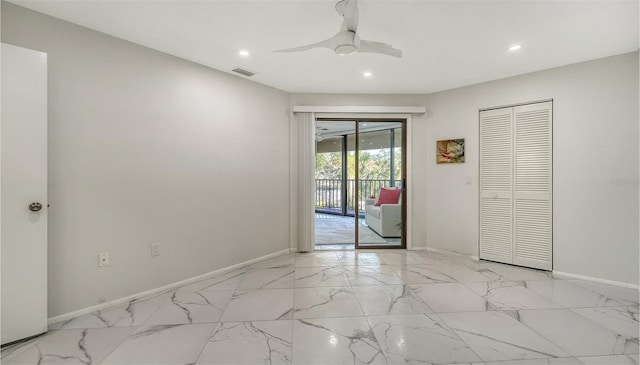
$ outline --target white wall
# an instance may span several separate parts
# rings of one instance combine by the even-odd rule
[[[413,209],[413,247],[424,246],[478,256],[478,109],[554,98],[554,270],[609,280],[638,284],[639,190],[638,52],[631,53],[427,95],[366,95],[292,94],[291,105],[426,105],[430,115],[414,118],[412,141],[413,145],[414,204]],[[467,151],[465,164],[436,165],[435,140],[465,137]],[[472,185],[464,185],[467,176],[472,178]]]
[[[477,177],[478,173],[478,109],[553,98],[554,116],[553,136],[554,212],[554,270],[616,281],[638,284],[638,229],[639,225],[638,204],[639,165],[638,152],[638,52],[631,53],[428,95],[426,101],[434,116],[429,119],[427,134],[429,138],[427,150],[428,201],[427,220],[428,246],[477,255],[478,225]],[[456,166],[435,165],[435,140],[461,136],[467,139],[466,164]],[[464,185],[464,176],[473,176],[473,186]]]
[[[289,248],[289,143],[288,94],[284,92],[201,66],[3,2],[2,7],[2,41],[48,53],[49,61],[49,281],[49,317],[55,316],[97,304],[100,296],[112,300]],[[98,252],[111,253],[111,267],[98,268]],[[150,258],[150,243],[161,242],[161,256]]]

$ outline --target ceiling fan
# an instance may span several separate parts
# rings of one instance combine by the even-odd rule
[[[335,6],[336,11],[344,18],[342,26],[340,31],[329,39],[319,42],[303,46],[293,48],[278,50],[275,52],[295,52],[304,51],[319,47],[332,49],[336,54],[344,56],[353,54],[358,52],[369,53],[376,53],[402,58],[402,51],[388,44],[374,41],[363,40],[357,35],[357,31],[359,16],[357,4],[357,0],[341,0]]]

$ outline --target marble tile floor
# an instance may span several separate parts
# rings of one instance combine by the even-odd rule
[[[224,275],[185,286],[174,291],[117,306],[52,325],[49,333],[23,345],[3,350],[1,364],[373,364],[639,364],[639,303],[637,290],[584,281],[552,278],[548,273],[489,262],[475,261],[459,255],[403,250],[361,250],[357,251],[329,251],[283,255]]]

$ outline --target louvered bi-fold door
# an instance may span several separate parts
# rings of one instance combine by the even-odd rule
[[[515,174],[514,195],[514,264],[524,266],[548,270],[552,270],[552,114],[552,107],[551,102],[547,102],[514,107]]]
[[[552,102],[547,102],[485,111],[480,112],[480,243],[479,258],[488,260],[547,270],[552,270]]]
[[[513,232],[512,228],[513,218],[512,214],[513,208],[513,190],[512,186],[513,176],[513,146],[512,129],[513,119],[512,108],[484,111],[480,113],[480,212],[479,231],[480,258],[495,261],[507,263],[513,263]]]

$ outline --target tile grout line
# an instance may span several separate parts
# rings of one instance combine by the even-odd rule
[[[204,351],[204,350],[209,343],[210,339],[216,334],[218,329],[222,326],[223,322],[218,322],[213,328],[211,332],[209,334],[207,338],[202,347],[195,358],[194,364],[197,364]]]
[[[140,328],[140,324],[139,326],[135,326],[133,330],[119,342],[118,343],[118,344],[113,347],[113,349],[103,356],[99,363],[100,364],[101,364],[123,344]]]
[[[436,313],[434,311],[433,315],[439,320],[439,323],[441,323],[445,325],[447,329],[451,331],[458,339],[468,347],[470,351],[478,357],[483,362],[485,363],[489,360],[486,360],[476,352],[471,345],[464,340],[454,328],[453,328],[444,320]],[[465,313],[463,312],[458,312],[461,313]]]

